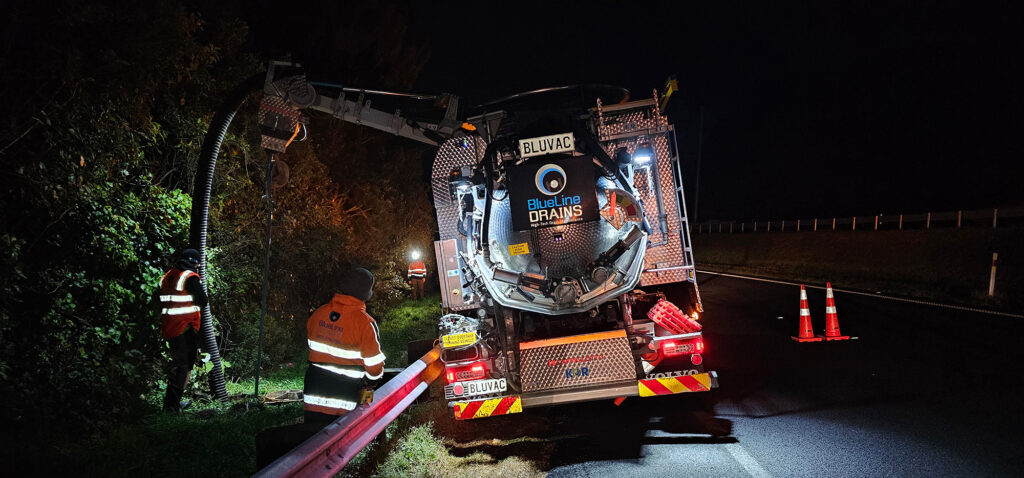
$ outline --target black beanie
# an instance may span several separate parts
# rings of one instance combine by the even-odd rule
[[[348,271],[343,275],[339,292],[343,294],[356,298],[364,302],[368,301],[372,295],[372,290],[374,283],[374,278],[371,272],[363,268],[356,268]]]
[[[197,250],[189,248],[180,252],[176,264],[180,268],[195,271],[201,261],[200,253]]]

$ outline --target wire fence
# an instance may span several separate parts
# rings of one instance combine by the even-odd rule
[[[943,228],[1003,228],[1024,226],[1024,208],[1013,208],[1001,209],[995,208],[909,214],[881,214],[865,216],[856,216],[756,221],[727,221],[717,220],[705,221],[692,226],[691,233],[748,233],[824,231],[891,230]]]

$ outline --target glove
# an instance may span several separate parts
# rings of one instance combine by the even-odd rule
[[[365,404],[372,403],[373,399],[374,390],[371,388],[365,388],[360,391],[360,395],[359,404]]]

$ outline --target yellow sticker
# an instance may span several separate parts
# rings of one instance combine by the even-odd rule
[[[450,334],[448,335],[442,336],[442,347],[447,348],[458,347],[472,344],[476,342],[476,332],[467,332],[465,333]]]
[[[509,251],[510,255],[515,256],[520,255],[529,254],[529,250],[528,243],[522,243],[509,246]]]

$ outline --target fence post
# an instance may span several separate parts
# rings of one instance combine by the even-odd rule
[[[734,223],[731,222],[730,225],[729,233],[731,234],[733,233],[733,229]]]
[[[926,216],[926,229],[928,229],[930,228],[930,224],[931,214],[929,211]]]
[[[878,230],[879,217],[880,216],[876,215],[874,221],[874,230]]]
[[[902,230],[903,219],[903,215],[901,213],[899,216],[899,222],[898,229],[901,230]]]
[[[756,232],[757,232],[757,222],[756,220],[753,222],[754,226],[753,231]]]
[[[785,230],[785,220],[782,220],[781,223],[781,231],[784,232]]]
[[[718,232],[721,233],[722,231],[722,223],[719,223],[719,225]]]
[[[994,283],[996,274],[996,270],[998,254],[994,251],[992,258],[992,262],[988,294],[990,297],[994,295]]]
[[[818,219],[814,219],[813,230],[814,231],[816,232],[817,228]]]
[[[992,225],[993,229],[995,229],[997,224],[997,219],[998,209],[996,208],[994,209],[993,210],[993,218]]]
[[[855,231],[856,229],[856,216],[853,216],[852,219],[852,230]]]
[[[770,232],[771,230],[771,221],[770,219],[767,223],[767,232]]]
[[[799,232],[801,227],[801,220],[798,219],[797,222],[796,227],[796,231]]]
[[[961,226],[962,214],[962,210],[958,210],[957,215],[957,228],[960,228]]]
[[[741,233],[743,233],[745,228],[745,222],[743,223],[741,223]]]
[[[834,216],[832,223],[832,230],[835,231],[836,229],[836,219]]]

